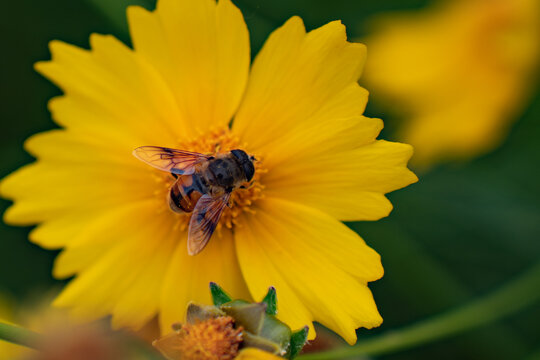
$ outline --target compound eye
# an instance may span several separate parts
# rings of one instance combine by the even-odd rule
[[[242,162],[247,159],[249,159],[249,158],[246,153],[242,150],[236,149],[232,150],[231,151],[232,155],[236,157],[236,158]]]
[[[249,181],[253,178],[255,170],[254,166],[252,162],[248,161],[249,162],[244,162],[243,165],[244,172],[246,176],[246,180]]]

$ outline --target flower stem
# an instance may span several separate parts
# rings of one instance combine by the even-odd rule
[[[454,335],[493,322],[518,311],[537,302],[540,298],[540,262],[525,273],[489,295],[472,301],[461,307],[422,321],[416,324],[363,341],[352,347],[299,356],[297,360],[316,360],[337,359],[363,355],[378,355],[390,353],[410,348],[436,340]]]
[[[27,329],[21,327],[0,322],[0,340],[2,340],[16,344],[21,345],[32,348],[36,348],[37,341],[39,334]]]

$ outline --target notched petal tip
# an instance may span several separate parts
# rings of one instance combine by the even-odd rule
[[[296,29],[294,30],[299,31],[305,34],[306,32],[305,25],[302,18],[296,15],[294,15],[285,21],[285,23],[280,27],[274,30],[274,31],[266,41],[268,42],[274,33],[279,33],[281,29],[283,31],[287,29],[287,31],[291,31],[291,29]]]
[[[41,61],[39,61],[33,64],[33,69],[40,74],[42,74],[43,76],[46,67],[47,67],[50,62],[51,61],[45,60]]]
[[[393,168],[400,170],[400,177],[401,179],[400,184],[388,192],[396,190],[407,186],[418,181],[418,177],[407,167],[410,160],[414,153],[414,149],[412,145],[404,143],[387,141],[385,140],[377,140],[376,145],[382,149],[386,149],[386,155],[390,160],[392,158]]]
[[[377,316],[370,320],[366,320],[366,322],[361,326],[367,329],[372,329],[378,327],[383,323],[383,320],[382,315],[381,317],[379,313],[377,313]]]
[[[135,17],[138,13],[142,13],[146,14],[154,12],[152,10],[148,10],[142,6],[138,5],[128,5],[126,8],[126,15],[128,20],[128,22],[130,17],[135,15]]]
[[[418,176],[408,168],[408,165],[414,155],[414,148],[412,145],[403,143],[396,142],[395,144],[398,144],[403,147],[403,167],[405,167],[407,171],[405,176],[404,177],[404,181],[405,185],[402,187],[418,182],[419,180]]]
[[[18,223],[14,220],[17,218],[14,218],[11,214],[13,205],[12,205],[3,213],[2,217],[2,221],[6,224],[12,225],[16,225]],[[0,190],[0,196],[4,198],[7,198],[7,196],[5,196]]]
[[[11,175],[9,175],[5,178],[0,180],[0,197],[6,199],[10,199],[9,196],[10,195],[6,193],[5,187],[5,183],[6,179]],[[5,212],[4,215],[5,217]]]
[[[30,170],[34,163],[32,163],[23,166],[16,170],[15,170],[0,180],[0,197],[10,200],[15,200],[18,194],[24,192],[24,187],[21,187],[18,177]],[[11,211],[14,206],[11,206],[4,214],[4,215]]]
[[[292,15],[285,23],[286,24],[288,23],[301,24],[303,27],[304,25],[303,19],[300,16],[296,15]]]
[[[119,41],[116,37],[110,34],[91,33],[89,37],[89,40],[90,48],[93,49],[100,46],[104,41]]]
[[[379,118],[375,118],[367,117],[362,115],[362,120],[366,122],[366,124],[362,125],[366,127],[369,126],[373,128],[373,132],[372,132],[374,136],[372,140],[373,141],[377,141],[377,138],[382,130],[384,129],[384,122],[383,120]]]
[[[69,44],[60,40],[54,39],[48,43],[48,47],[52,55],[57,51],[62,49],[62,47],[66,47],[73,46]]]
[[[48,77],[47,74],[49,69],[54,66],[55,59],[56,61],[59,53],[64,49],[68,49],[70,47],[75,47],[59,40],[51,40],[48,45],[49,51],[51,55],[51,60],[44,60],[34,63],[33,67],[35,71],[39,73],[43,76]]]
[[[87,54],[89,50],[58,40],[53,40],[49,42],[49,49],[51,53],[52,61],[58,60],[64,56],[73,55]]]

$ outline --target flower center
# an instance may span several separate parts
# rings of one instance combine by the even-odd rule
[[[229,316],[222,316],[213,318],[194,324],[186,324],[182,325],[180,340],[176,345],[178,350],[182,355],[182,359],[189,360],[232,360],[237,356],[239,346],[243,340],[242,335],[243,327],[234,328],[234,319]]]
[[[257,159],[253,162],[255,169],[254,175],[250,182],[246,182],[242,187],[233,191],[230,198],[229,206],[224,209],[222,214],[216,231],[219,233],[222,227],[225,226],[230,229],[237,223],[237,218],[244,212],[255,213],[251,206],[256,200],[262,198],[264,186],[260,181],[261,175],[267,171],[262,167],[262,163],[259,154],[250,153],[237,137],[233,135],[228,128],[223,127],[212,130],[205,134],[203,134],[191,141],[182,142],[178,145],[178,149],[196,152],[215,156],[219,154],[227,154],[234,149],[240,149],[246,151],[250,156],[254,156]],[[179,227],[183,230],[187,229],[191,213],[179,214]],[[170,188],[176,180],[173,176],[167,174],[165,183],[167,194]]]

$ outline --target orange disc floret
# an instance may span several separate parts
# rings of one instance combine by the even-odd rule
[[[243,340],[243,327],[235,328],[235,323],[233,318],[229,316],[221,316],[193,324],[183,324],[177,344],[178,349],[183,355],[183,359],[188,360],[233,360],[238,354],[239,346]]]

